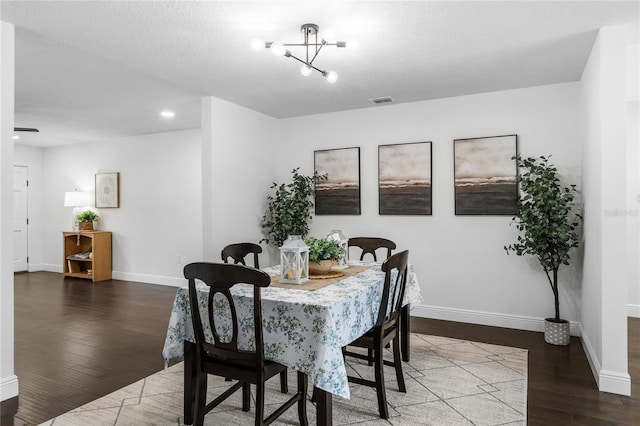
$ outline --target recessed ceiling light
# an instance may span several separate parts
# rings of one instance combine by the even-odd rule
[[[11,137],[15,140],[20,139],[20,136],[16,135],[15,135]]]
[[[175,117],[175,113],[172,111],[163,111],[159,114],[164,118],[171,118]]]

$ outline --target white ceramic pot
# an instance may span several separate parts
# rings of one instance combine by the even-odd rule
[[[544,337],[546,342],[550,344],[557,345],[561,345],[565,346],[570,344],[570,325],[569,321],[565,320],[559,320],[562,322],[557,322],[552,318],[545,318],[545,326]]]

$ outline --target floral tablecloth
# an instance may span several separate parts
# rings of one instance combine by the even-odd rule
[[[313,291],[270,287],[262,289],[263,330],[266,359],[272,360],[307,374],[310,382],[319,388],[345,398],[350,397],[346,371],[341,348],[361,336],[372,327],[377,315],[384,278],[380,263],[350,262],[351,264],[370,265],[370,268],[327,287]],[[183,340],[195,342],[189,305],[188,287],[179,288],[174,301],[163,352],[164,361],[183,357]],[[240,320],[252,324],[253,289],[247,285],[236,285],[232,292]],[[410,264],[404,303],[417,304],[422,302],[420,288],[413,268]],[[253,336],[240,334],[238,343],[242,349],[253,349]],[[206,297],[200,300],[201,317],[206,318]],[[271,275],[277,275],[279,271],[277,266],[263,269]],[[203,291],[207,291],[205,285],[201,283]]]

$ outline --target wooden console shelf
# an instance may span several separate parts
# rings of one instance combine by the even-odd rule
[[[80,231],[78,232],[63,232],[63,251],[64,255],[63,264],[63,270],[64,276],[69,277],[88,279],[94,282],[109,280],[112,278],[112,237],[111,232],[101,231]],[[87,257],[86,253],[91,252],[93,256]]]

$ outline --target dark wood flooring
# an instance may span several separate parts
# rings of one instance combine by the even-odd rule
[[[19,405],[16,424],[37,424],[112,392],[164,368],[162,353],[169,318],[176,288],[115,280],[93,283],[87,280],[68,278],[56,273],[36,272],[15,275],[15,369],[19,382]]]
[[[162,369],[164,364],[161,353],[176,288],[112,280],[93,284],[85,280],[62,278],[61,274],[38,272],[15,275],[15,337],[16,367],[20,388],[19,406],[14,424],[37,424],[100,397]],[[570,347],[558,347],[546,344],[541,333],[418,318],[413,317],[411,331],[529,349],[528,404],[528,425],[640,425],[640,319],[629,319],[629,369],[633,379],[632,398],[599,392],[578,338],[573,338]],[[3,414],[10,408],[10,403],[2,403]],[[11,424],[3,415],[2,426]]]

